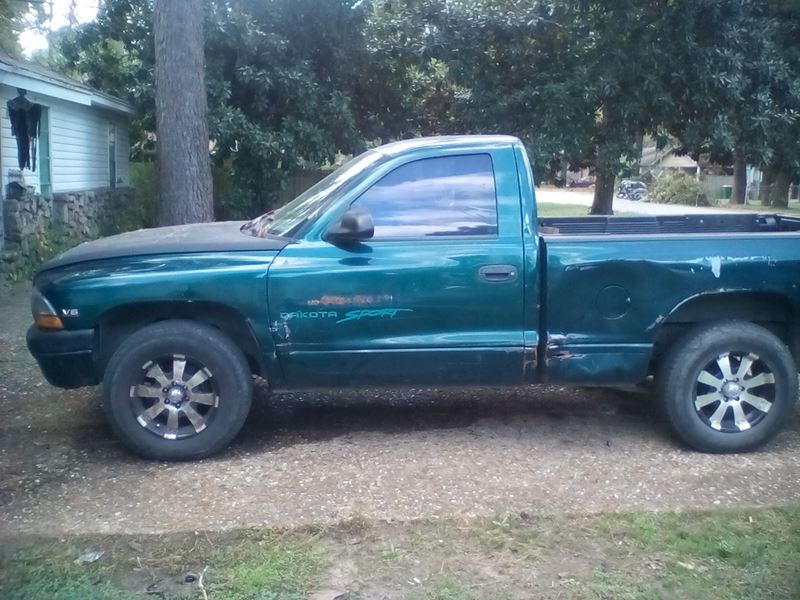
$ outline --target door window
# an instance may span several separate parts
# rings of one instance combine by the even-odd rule
[[[411,238],[438,236],[496,236],[498,231],[495,181],[491,157],[487,154],[449,156],[418,160],[399,167],[385,176],[353,202],[351,208],[368,212],[372,217],[375,228],[374,239]]]

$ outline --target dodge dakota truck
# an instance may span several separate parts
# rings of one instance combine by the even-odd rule
[[[43,265],[34,278],[28,346],[50,384],[66,388],[102,383],[105,411],[120,440],[135,453],[157,459],[193,459],[216,453],[233,441],[249,413],[254,375],[265,378],[272,390],[366,386],[501,386],[538,384],[611,385],[654,382],[663,416],[679,439],[700,452],[740,452],[762,447],[790,419],[798,393],[797,361],[800,354],[800,217],[742,213],[675,216],[538,218],[530,162],[519,139],[505,136],[459,136],[406,140],[379,147],[356,157],[290,203],[249,222],[221,222],[142,230],[81,244]]]

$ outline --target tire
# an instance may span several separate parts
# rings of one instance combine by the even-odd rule
[[[104,375],[103,386],[105,411],[114,431],[127,448],[143,457],[162,460],[195,460],[215,454],[230,444],[245,423],[252,401],[252,376],[246,359],[240,349],[225,335],[216,329],[193,321],[171,320],[146,326],[125,339],[110,359]]]
[[[798,373],[792,355],[784,343],[767,329],[748,322],[729,321],[698,326],[676,341],[663,360],[657,379],[663,411],[675,435],[691,447],[702,452],[715,453],[747,452],[757,449],[772,439],[789,419],[798,396]]]
[[[641,190],[636,190],[638,191],[634,191],[632,195],[631,200],[636,201],[640,201],[642,200],[644,196],[644,192]]]

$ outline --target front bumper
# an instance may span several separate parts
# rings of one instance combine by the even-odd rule
[[[93,360],[94,330],[45,330],[33,325],[27,331],[27,347],[37,362],[46,380],[52,385],[63,388],[73,388],[91,385],[95,385],[99,383]]]

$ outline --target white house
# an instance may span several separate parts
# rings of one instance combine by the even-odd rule
[[[5,196],[8,182],[17,181],[27,187],[33,187],[36,193],[48,196],[56,192],[68,192],[129,185],[129,160],[128,121],[135,111],[129,103],[91,88],[38,65],[0,53],[0,183],[0,195]],[[36,152],[36,168],[28,167],[20,170],[17,139],[13,136],[7,103],[20,95],[19,90],[24,90],[24,95],[31,104],[41,105],[41,112]]]
[[[687,154],[679,155],[675,153],[675,149],[670,147],[659,149],[655,146],[647,146],[643,148],[640,163],[640,169],[641,173],[650,173],[657,176],[665,172],[681,172],[699,178],[701,171],[699,164]]]

